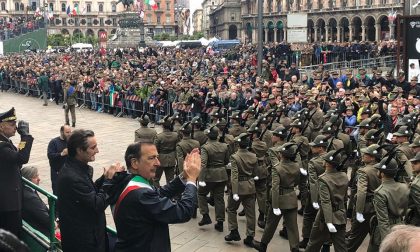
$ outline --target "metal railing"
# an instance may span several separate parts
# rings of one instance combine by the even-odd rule
[[[17,37],[23,34],[25,34],[46,27],[45,24],[44,20],[40,19],[39,20],[35,20],[26,22],[18,25],[16,25],[11,29],[4,29],[0,30],[0,41],[3,41]]]

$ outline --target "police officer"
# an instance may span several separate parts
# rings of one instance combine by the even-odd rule
[[[29,160],[31,150],[33,141],[33,137],[29,133],[29,123],[22,121],[18,122],[18,127],[16,127],[16,119],[15,109],[13,108],[8,111],[0,114],[0,203],[0,229],[4,229],[19,237],[20,235],[22,224],[22,217],[21,213],[22,207],[22,196],[23,188],[20,170],[23,164],[26,164]],[[13,137],[17,131],[21,135],[21,140],[17,149],[9,138]]]
[[[247,149],[250,141],[248,133],[242,133],[234,139],[239,144],[239,150],[234,154],[230,158],[232,173],[231,180],[232,188],[232,192],[229,194],[227,210],[228,216],[228,222],[230,233],[225,238],[226,241],[239,241],[241,238],[238,229],[237,216],[236,212],[238,209],[241,202],[245,211],[247,227],[246,234],[247,237],[244,240],[244,244],[250,247],[253,247],[253,240],[255,233],[255,188],[254,181],[258,181],[258,177],[255,176],[255,170],[257,166],[257,156]]]
[[[382,151],[379,145],[373,144],[366,148],[361,148],[362,160],[364,166],[358,169],[356,178],[357,182],[357,191],[354,209],[352,225],[348,235],[347,245],[348,251],[357,251],[370,230],[370,220],[375,212],[372,201],[373,199],[374,192],[379,186],[381,182],[377,175],[377,169],[373,166],[380,161],[382,157]]]
[[[176,152],[177,164],[176,173],[178,176],[179,172],[179,171],[183,171],[183,167],[184,159],[192,150],[196,148],[200,148],[200,145],[198,141],[190,138],[190,136],[192,129],[190,122],[187,122],[181,126],[178,133],[182,135],[182,140],[177,143],[176,148]]]
[[[417,174],[410,186],[409,205],[409,211],[406,217],[406,223],[411,225],[420,226],[420,152],[418,152],[414,158],[409,160],[412,164],[413,171],[416,175]]]
[[[147,140],[152,142],[154,141],[157,134],[156,130],[151,128],[148,128],[148,125],[150,121],[149,117],[146,115],[144,115],[137,120],[141,123],[141,127],[135,131],[135,135],[134,142],[137,142],[141,140]]]
[[[224,190],[228,178],[226,170],[226,166],[229,162],[229,153],[227,144],[217,141],[219,134],[219,129],[214,125],[204,131],[208,138],[207,142],[201,149],[201,171],[199,176],[198,203],[200,210],[200,212],[203,216],[202,220],[199,222],[199,226],[207,225],[211,223],[208,206],[206,195],[210,192],[214,198],[216,217],[217,222],[215,225],[215,229],[220,232],[223,232],[223,223],[225,219],[225,213]]]
[[[310,252],[318,252],[325,241],[331,239],[333,243],[335,251],[346,251],[345,233],[346,231],[346,219],[345,200],[348,184],[348,179],[345,172],[340,171],[342,164],[342,155],[339,153],[343,150],[333,150],[324,155],[323,156],[325,172],[318,178],[319,188],[319,210],[316,217],[315,222],[311,231],[310,239],[305,251]]]
[[[233,112],[231,116],[230,117],[231,123],[231,127],[229,130],[229,134],[235,137],[239,136],[242,133],[246,133],[246,129],[242,126],[241,125],[241,117],[239,113],[240,112]]]
[[[297,206],[298,208],[297,196],[294,188],[297,184],[299,180],[300,170],[298,162],[296,160],[298,150],[298,146],[294,143],[284,143],[279,149],[280,161],[275,163],[272,169],[272,187],[271,191],[272,195],[272,208],[268,212],[266,224],[263,235],[260,242],[255,242],[254,247],[259,251],[266,251],[268,243],[271,241],[281,217],[284,215],[284,222],[287,229],[290,249],[292,251],[298,251],[299,243],[299,235],[297,221]]]
[[[252,151],[256,154],[258,161],[255,171],[256,176],[258,176],[260,180],[255,181],[256,195],[259,210],[258,225],[260,228],[264,228],[265,224],[264,222],[264,218],[266,210],[266,191],[267,187],[266,182],[268,171],[267,169],[266,156],[268,150],[266,142],[259,140],[264,137],[261,136],[262,130],[256,122],[248,129],[249,134],[253,134],[253,139],[251,147]]]
[[[192,139],[197,140],[200,144],[200,146],[202,146],[206,143],[208,139],[207,137],[201,129],[202,125],[202,121],[200,117],[198,116],[196,117],[195,117],[191,120],[191,124],[193,128],[194,132],[192,132]]]
[[[326,153],[326,149],[328,144],[328,139],[323,135],[318,135],[313,142],[309,143],[311,149],[312,157],[309,161],[308,166],[308,170],[309,190],[308,201],[304,209],[303,219],[302,234],[303,240],[299,244],[299,248],[306,248],[309,241],[311,230],[317,213],[319,208],[319,204],[318,187],[319,187],[318,180],[319,176],[325,172],[324,163],[322,156]]]
[[[399,170],[398,162],[393,157],[393,155],[388,155],[383,158],[380,163],[375,165],[382,183],[375,191],[374,194],[373,203],[376,214],[376,220],[371,221],[371,229],[372,236],[369,245],[368,251],[378,251],[380,243],[389,232],[394,225],[402,224],[404,215],[405,215],[408,205],[409,191],[408,186],[404,183],[395,182],[394,178]]]
[[[155,186],[159,187],[159,181],[164,171],[167,184],[174,178],[175,169],[176,165],[176,146],[179,140],[177,133],[172,131],[173,122],[169,115],[163,118],[159,123],[164,127],[162,132],[158,134],[155,140],[155,144],[158,151],[159,155],[160,166],[157,168],[156,173],[154,180]]]

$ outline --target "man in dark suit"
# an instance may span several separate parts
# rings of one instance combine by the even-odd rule
[[[21,212],[22,206],[22,183],[20,171],[21,167],[29,161],[30,154],[32,146],[33,138],[29,133],[29,123],[20,120],[18,127],[16,127],[16,118],[15,109],[13,108],[8,111],[0,114],[0,228],[4,229],[11,232],[19,237],[22,224]],[[21,135],[21,141],[17,149],[9,139],[9,138],[15,135],[16,131]]]
[[[26,184],[23,188],[23,201],[22,216],[25,221],[35,229],[39,231],[48,237],[50,230],[49,209],[39,196],[37,192]],[[35,166],[26,166],[21,169],[22,176],[33,183],[39,185],[40,180],[38,170]]]
[[[67,143],[68,153],[68,157],[59,175],[58,182],[58,207],[60,222],[60,229],[62,237],[62,247],[64,252],[86,251],[99,252],[104,252],[108,251],[108,245],[106,233],[106,221],[104,211],[110,203],[108,194],[103,190],[102,185],[106,179],[112,179],[116,171],[123,170],[119,165],[112,165],[105,170],[103,175],[95,183],[92,181],[93,169],[88,163],[95,161],[95,156],[98,151],[96,139],[93,131],[89,130],[75,130],[70,137]]]
[[[190,220],[194,212],[197,201],[196,197],[197,189],[195,184],[201,169],[201,158],[197,147],[185,157],[184,162],[182,175],[178,176],[167,185],[157,189],[149,182],[155,177],[156,171],[160,164],[157,149],[154,144],[140,141],[136,143],[129,145],[125,154],[125,161],[130,173],[124,180],[126,185],[115,204],[114,213],[114,218],[117,230],[118,238],[115,251],[139,251],[150,252],[154,251],[165,252],[171,251],[169,232],[168,224],[183,223]],[[180,200],[174,202],[170,199],[181,194]]]

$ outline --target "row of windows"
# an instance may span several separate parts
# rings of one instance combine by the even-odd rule
[[[15,11],[25,11],[25,6],[23,3],[15,2]],[[90,13],[92,10],[91,4],[86,4],[86,9],[84,10],[80,9],[80,7],[79,6],[79,11],[85,11],[86,13]],[[28,8],[33,11],[35,11],[38,7],[36,4],[36,2],[32,2],[32,5],[29,7]],[[0,5],[0,9],[1,11],[5,11],[6,9],[6,4],[5,2],[1,2]],[[104,10],[104,5],[103,3],[99,3],[98,7],[98,11],[101,12],[105,11]],[[66,12],[67,7],[66,3],[61,3],[61,10],[62,12]],[[112,12],[116,12],[117,7],[116,6],[115,4],[112,4],[111,9]],[[49,9],[53,11],[54,11],[54,5],[53,3],[49,3]]]

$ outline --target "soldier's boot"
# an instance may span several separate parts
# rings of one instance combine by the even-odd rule
[[[302,207],[296,212],[300,215],[303,216],[304,211],[304,207],[302,204]]]
[[[309,238],[303,238],[303,240],[299,242],[299,248],[304,248],[302,249],[306,248],[309,241]]]
[[[207,225],[212,223],[210,216],[208,214],[204,214],[202,220],[197,224],[200,226]]]
[[[242,210],[242,211],[238,213],[238,216],[245,216],[245,209]]]
[[[247,236],[243,241],[246,246],[253,248],[254,246],[254,240],[252,236]]]
[[[323,244],[322,249],[321,247],[321,252],[330,252],[330,244]]]
[[[217,222],[214,226],[215,229],[220,232],[223,232],[223,221],[217,221]]]
[[[225,241],[240,241],[241,239],[240,235],[237,229],[234,229],[233,231],[232,229],[228,235],[224,237]]]
[[[257,223],[258,227],[260,227],[262,229],[266,228],[265,227],[265,223],[264,214],[260,212],[259,215]]]
[[[287,239],[288,239],[287,229],[284,225],[283,228],[283,229],[279,231],[279,234],[282,238]]]
[[[255,249],[260,252],[266,252],[267,248],[267,244],[263,243],[264,242],[259,242],[254,240],[253,245],[254,249]]]

